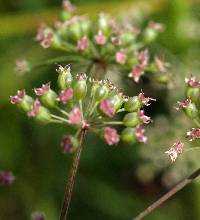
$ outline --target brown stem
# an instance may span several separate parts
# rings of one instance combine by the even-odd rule
[[[183,180],[174,187],[168,192],[155,202],[151,205],[148,207],[137,216],[134,218],[132,219],[135,220],[140,220],[142,219],[149,214],[154,210],[164,203],[166,201],[171,197],[182,189],[190,183],[196,178],[200,175],[200,168],[194,172],[187,178]]]
[[[79,146],[74,155],[72,165],[70,171],[69,177],[68,178],[66,187],[63,202],[60,216],[60,220],[66,220],[67,218],[69,207],[72,195],[73,188],[75,180],[75,179],[77,172],[80,159],[82,148],[83,140],[85,136],[86,130],[84,129],[83,128],[80,132],[78,137],[79,141]]]

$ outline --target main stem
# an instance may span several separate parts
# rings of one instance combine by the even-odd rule
[[[175,194],[186,186],[190,183],[196,178],[200,175],[200,168],[194,172],[187,178],[183,180],[178,184],[174,187],[168,192],[155,202],[151,205],[148,207],[137,216],[132,220],[140,220],[142,219],[149,214],[154,210],[164,203],[166,201]]]
[[[83,141],[83,140],[85,136],[86,130],[84,129],[83,128],[80,132],[78,137],[79,141],[79,146],[74,155],[72,165],[71,167],[69,176],[67,182],[66,188],[65,190],[63,202],[60,216],[60,220],[65,220],[67,219],[69,207],[72,195],[73,188],[75,180],[75,179],[77,172],[80,159],[82,149]]]

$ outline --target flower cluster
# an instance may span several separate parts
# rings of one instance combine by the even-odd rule
[[[188,141],[193,141],[200,138],[200,81],[196,80],[196,77],[195,77],[191,75],[191,77],[185,79],[186,86],[185,97],[183,101],[181,102],[177,102],[176,110],[183,110],[188,118],[189,118],[194,122],[197,127],[192,129],[186,133],[186,137],[190,140]],[[180,153],[182,153],[183,148],[183,144],[180,142],[174,144],[172,148],[171,149],[165,152],[166,153],[170,156],[171,160],[174,162]]]
[[[25,90],[19,90],[15,96],[10,96],[10,102],[19,106],[22,110],[26,112],[29,118],[34,118],[43,123],[59,123],[74,127],[76,134],[65,135],[61,143],[62,148],[64,153],[70,152],[74,152],[78,146],[79,142],[77,137],[80,130],[88,130],[97,133],[104,138],[108,145],[115,145],[121,140],[128,143],[146,142],[148,138],[144,136],[144,129],[142,125],[151,123],[151,118],[145,115],[143,107],[145,106],[149,106],[151,101],[157,101],[149,97],[145,97],[143,92],[141,91],[138,96],[129,97],[124,95],[117,87],[108,80],[97,80],[89,77],[84,73],[80,73],[73,76],[70,69],[70,66],[59,66],[57,70],[58,74],[58,81],[59,91],[57,94],[51,87],[50,82],[44,84],[39,88],[35,88],[34,90],[36,97],[35,99],[26,94]],[[121,125],[125,127],[120,131],[120,134],[114,126]],[[123,116],[123,120],[115,120]]]
[[[92,66],[96,65],[100,69],[102,66],[102,79],[105,72],[105,68],[110,68],[117,65],[120,70],[125,73],[136,82],[139,82],[141,76],[147,73],[154,73],[155,79],[161,83],[165,83],[169,80],[169,76],[165,73],[167,72],[168,64],[158,57],[152,58],[147,48],[148,44],[154,41],[157,37],[158,33],[163,31],[163,26],[160,24],[152,22],[149,23],[144,30],[140,30],[140,29],[127,22],[122,24],[118,21],[116,21],[107,14],[101,13],[96,21],[92,21],[88,16],[79,16],[74,14],[74,8],[68,0],[63,0],[63,7],[61,15],[61,21],[57,21],[54,27],[50,27],[44,24],[41,25],[36,36],[36,40],[40,42],[40,45],[44,48],[53,48],[64,52],[71,55],[70,58],[75,57],[74,63],[75,62],[83,60],[83,64],[92,63]],[[20,66],[18,60],[18,69],[22,69],[27,70],[26,63],[21,62]],[[70,61],[66,57],[66,61]]]
[[[193,76],[190,77],[185,79],[186,87],[185,96],[186,96],[183,102],[178,102],[177,108],[175,109],[179,110],[183,110],[187,116],[188,117],[193,120],[194,123],[196,124],[197,128],[193,128],[189,131],[187,133],[187,137],[188,137],[190,141],[200,138],[200,81],[197,81],[195,77]]]
[[[8,185],[13,183],[15,179],[15,177],[12,172],[8,171],[0,171],[0,186]]]

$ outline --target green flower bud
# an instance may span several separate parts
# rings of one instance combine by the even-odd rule
[[[193,119],[197,117],[198,117],[198,110],[195,104],[193,103],[191,103],[187,105],[184,109],[185,114],[190,118]]]
[[[121,94],[116,94],[116,95],[109,97],[108,100],[113,104],[115,111],[119,110],[120,109],[124,102],[123,98],[122,98]]]
[[[69,30],[73,38],[75,38],[77,40],[81,38],[82,36],[81,26],[79,21],[77,21],[75,22],[69,26]]]
[[[104,99],[106,99],[109,93],[109,88],[107,86],[103,85],[104,86],[100,86],[96,89],[95,93],[95,97],[96,101],[100,102],[101,101]]]
[[[50,89],[48,92],[41,96],[41,98],[40,98],[43,104],[48,107],[52,108],[57,106],[57,101],[58,103],[57,99],[57,95],[54,91]]]
[[[140,118],[136,112],[131,112],[133,113],[129,113],[124,116],[123,121],[124,125],[127,127],[134,127],[141,123],[141,122]]]
[[[77,81],[75,81],[73,87],[74,95],[77,100],[81,100],[84,99],[87,94],[87,85],[86,78],[87,78],[85,74],[78,74],[77,77]]]
[[[99,26],[99,30],[100,30],[102,31],[104,35],[108,36],[110,33],[109,26],[109,22],[108,18],[109,19],[108,15],[107,15],[103,13],[102,12],[99,16],[99,21],[98,19]]]
[[[45,124],[51,122],[51,117],[50,113],[48,109],[42,106],[40,106],[39,111],[36,115],[35,117],[38,122]]]
[[[59,72],[58,81],[58,85],[63,91],[66,87],[67,88],[71,87],[73,79],[72,74],[71,76],[70,67],[68,66],[64,66],[66,67],[59,66],[59,68],[57,70],[58,74]]]
[[[153,29],[149,27],[144,31],[144,34],[143,39],[145,43],[150,43],[154,41],[157,37],[158,33]]]
[[[135,128],[131,128],[130,127],[123,129],[123,130],[121,134],[121,140],[125,142],[125,143],[134,144],[137,142],[136,134],[135,132]]]
[[[126,111],[131,112],[138,111],[142,106],[142,104],[139,98],[137,97],[139,96],[133,96],[135,97],[130,97],[126,103],[125,101],[124,107]]]
[[[27,95],[24,96],[24,97],[17,105],[20,109],[26,112],[30,111],[34,102],[33,98]]]
[[[192,100],[191,101],[198,105],[200,102],[200,88],[198,87],[192,87],[188,86],[186,89],[186,93],[185,91],[186,97],[188,97]]]
[[[122,45],[126,45],[130,43],[134,43],[133,42],[135,39],[135,35],[131,32],[127,31],[123,31],[125,32],[122,32],[120,36],[120,40],[122,44]]]

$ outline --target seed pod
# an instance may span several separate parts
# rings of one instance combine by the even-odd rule
[[[77,100],[81,100],[84,99],[87,94],[87,84],[85,79],[78,79],[75,83],[74,81],[74,85],[73,87],[74,91],[74,95]]]
[[[50,89],[48,92],[41,96],[41,98],[40,98],[43,104],[48,107],[52,108],[57,106],[57,101],[58,103],[57,99],[57,95],[54,91]]]
[[[51,117],[50,113],[48,109],[42,106],[40,106],[39,111],[35,117],[37,121],[38,121],[44,124],[49,123],[51,121]]]
[[[101,101],[104,99],[106,99],[109,93],[109,88],[107,86],[103,85],[101,86],[100,86],[96,89],[95,93],[95,97],[96,101],[100,102]]]
[[[100,86],[100,84],[96,83],[94,83],[91,88],[91,95],[94,96],[95,96],[95,94],[97,90]]]
[[[73,78],[70,71],[70,67],[64,67],[60,66],[58,70],[57,70],[59,74],[58,79],[58,83],[59,87],[63,90],[66,88],[67,88],[71,87],[73,79]]]
[[[198,105],[200,102],[200,88],[198,87],[192,87],[188,86],[186,89],[186,93],[185,91],[186,97],[188,97],[192,100],[191,101]]]
[[[72,38],[75,38],[77,40],[81,38],[82,37],[82,33],[80,23],[81,22],[77,21],[75,22],[69,26],[69,30],[72,36]]]
[[[126,142],[124,143],[135,144],[137,141],[136,135],[135,131],[135,128],[131,128],[130,127],[123,129],[123,130],[121,134],[121,137],[122,141]]]
[[[197,117],[198,117],[198,110],[195,104],[193,103],[191,103],[187,105],[184,109],[185,114],[190,118],[193,119]]]
[[[141,123],[141,121],[137,113],[135,112],[131,112],[133,113],[129,113],[124,116],[123,120],[123,124],[127,127],[134,127]]]
[[[126,111],[131,112],[138,111],[142,106],[141,102],[138,97],[139,96],[133,96],[135,97],[130,97],[126,103],[125,101],[124,107]]]
[[[24,96],[24,97],[17,105],[20,109],[26,112],[30,111],[34,102],[33,98],[27,95]]]
[[[108,98],[109,100],[114,106],[115,111],[119,110],[123,104],[124,102],[123,98],[122,98],[121,94],[117,94]]]

